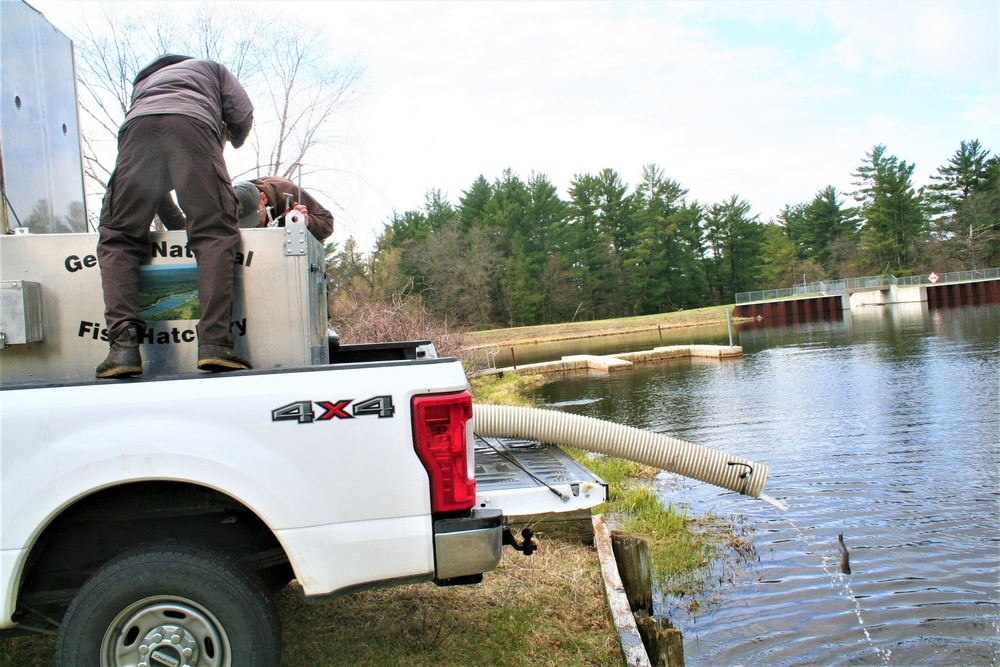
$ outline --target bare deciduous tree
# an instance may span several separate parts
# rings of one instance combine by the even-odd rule
[[[317,28],[304,35],[296,35],[296,39],[278,40],[269,44],[263,54],[269,65],[268,76],[260,77],[267,94],[262,98],[268,106],[268,112],[255,122],[254,131],[258,175],[276,175],[292,179],[294,169],[307,167],[306,156],[310,150],[333,140],[334,136],[325,131],[329,123],[357,89],[363,71],[355,60],[345,61],[336,72],[331,72],[324,62],[322,35]],[[321,168],[312,164],[312,170]]]
[[[364,70],[355,57],[334,61],[331,46],[316,25],[306,26],[304,20],[281,13],[279,7],[241,3],[180,3],[137,6],[133,3],[109,2],[88,6],[85,16],[69,31],[75,47],[88,199],[94,204],[103,195],[110,177],[117,149],[116,136],[129,106],[133,79],[138,71],[160,54],[176,53],[212,59],[225,65],[243,83],[255,105],[255,124],[248,144],[252,150],[234,156],[230,165],[236,179],[270,175],[306,177],[326,170],[331,160],[322,158],[320,148],[334,145],[337,139],[335,118],[362,93]],[[99,206],[89,206],[91,225],[95,227]],[[310,191],[325,192],[313,182]]]

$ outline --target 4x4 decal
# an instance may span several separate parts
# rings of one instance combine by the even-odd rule
[[[307,401],[297,401],[272,410],[272,421],[294,421],[301,424],[330,420],[334,418],[341,419],[351,419],[363,416],[376,416],[380,418],[390,418],[394,416],[395,409],[391,395],[384,395],[358,401],[351,399]],[[314,410],[314,404],[319,410]]]

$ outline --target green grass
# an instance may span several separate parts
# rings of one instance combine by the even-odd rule
[[[711,533],[701,530],[699,523],[690,518],[684,509],[669,503],[665,505],[657,494],[652,482],[657,470],[645,465],[612,457],[592,454],[569,448],[564,448],[572,455],[608,483],[608,501],[594,509],[594,513],[604,513],[616,529],[645,539],[649,547],[651,577],[662,587],[678,593],[695,594],[701,587],[703,578],[697,575],[716,552]]]
[[[576,458],[581,461],[609,484],[608,501],[593,509],[594,513],[605,513],[615,530],[645,539],[649,548],[650,574],[655,588],[667,596],[673,596],[676,605],[695,613],[722,599],[720,589],[731,584],[759,559],[754,543],[754,528],[741,517],[718,516],[710,512],[700,517],[691,517],[685,508],[671,503],[664,504],[655,488],[653,479],[658,471],[641,464],[566,448]]]
[[[291,589],[284,592],[280,601],[286,626],[283,667],[320,667],[327,665],[412,666],[416,667],[490,665],[502,666],[543,665],[617,666],[621,664],[617,638],[608,618],[596,554],[592,548],[547,540],[542,542],[540,551],[528,558],[507,549],[500,567],[479,586],[443,588],[425,584],[359,593],[317,608],[307,604]],[[287,629],[294,620],[305,631],[290,637]]]
[[[524,392],[533,387],[543,385],[547,381],[542,375],[498,374],[476,376],[468,379],[474,402],[482,403],[533,407],[534,403],[526,397]]]
[[[4,640],[0,638],[0,667],[51,667],[54,661],[55,637],[48,635],[31,635]]]

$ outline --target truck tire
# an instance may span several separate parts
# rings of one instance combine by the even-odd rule
[[[68,607],[61,625],[56,646],[56,667],[164,667],[278,667],[280,660],[280,625],[274,602],[261,580],[238,560],[222,552],[191,544],[155,543],[122,554],[102,566],[85,582]]]

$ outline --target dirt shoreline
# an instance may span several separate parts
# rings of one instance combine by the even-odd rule
[[[710,325],[725,325],[727,321],[726,312],[732,306],[715,306],[695,310],[626,318],[499,329],[471,332],[464,335],[466,349],[492,345],[501,346],[536,344],[569,340],[641,333],[663,329],[674,329]],[[730,320],[739,321],[735,317]]]

